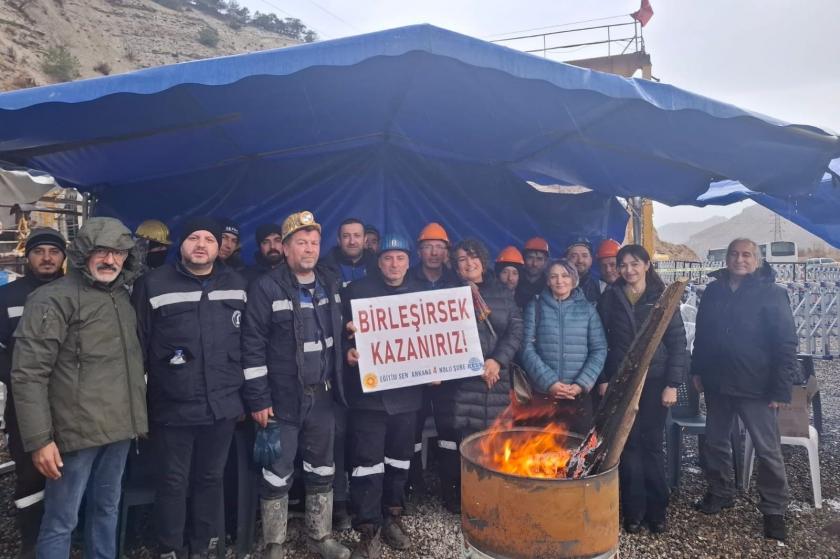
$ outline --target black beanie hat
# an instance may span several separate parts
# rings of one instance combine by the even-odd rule
[[[38,246],[44,245],[48,245],[56,247],[66,255],[66,242],[61,233],[54,229],[50,228],[36,228],[31,231],[25,243],[25,255],[28,255],[31,250]]]
[[[223,231],[222,226],[217,220],[211,217],[204,216],[189,218],[182,226],[181,243],[193,232],[202,230],[210,232],[215,238],[218,244],[221,244],[222,234]]]
[[[228,233],[234,235],[238,238],[240,238],[240,229],[239,224],[228,218],[220,218],[219,221],[222,228],[222,233]]]
[[[265,238],[267,238],[271,234],[276,234],[282,237],[282,229],[281,225],[272,223],[265,223],[260,225],[256,228],[255,237],[256,242],[259,246]]]

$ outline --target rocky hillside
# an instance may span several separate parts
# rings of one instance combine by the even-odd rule
[[[287,46],[299,43],[297,39],[248,25],[235,25],[205,9],[198,9],[196,0],[174,4],[174,10],[152,0],[0,0],[0,91],[48,84],[69,79],[85,78],[198,59]]]

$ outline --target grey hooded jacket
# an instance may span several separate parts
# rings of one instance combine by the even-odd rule
[[[32,293],[26,302],[21,320],[14,334],[16,340],[11,373],[16,407],[24,449],[30,453],[54,441],[62,453],[99,446],[128,439],[147,432],[146,393],[142,353],[137,337],[135,313],[130,303],[127,286],[139,273],[142,262],[130,232],[120,221],[110,218],[92,218],[87,221],[67,251],[69,269],[67,275]],[[97,246],[130,251],[116,280],[108,285],[96,282],[86,267],[88,254]]]

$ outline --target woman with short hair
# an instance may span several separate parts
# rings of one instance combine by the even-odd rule
[[[552,262],[547,269],[547,285],[541,294],[527,305],[524,315],[525,333],[521,362],[534,393],[533,405],[553,405],[553,414],[547,419],[564,423],[569,431],[585,436],[592,425],[592,405],[589,393],[598,378],[607,355],[607,345],[601,321],[595,308],[578,288],[579,278],[576,268],[565,258]]]

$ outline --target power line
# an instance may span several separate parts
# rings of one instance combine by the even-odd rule
[[[361,30],[353,24],[313,0],[305,0],[308,2],[339,21],[340,21],[352,29],[357,32],[361,32]]]
[[[267,0],[258,0],[276,11],[287,16],[288,17],[302,22],[302,20],[287,11],[272,3]],[[327,39],[332,38],[320,30],[309,24],[305,24],[307,28],[311,29],[311,30],[316,32],[321,38]]]

